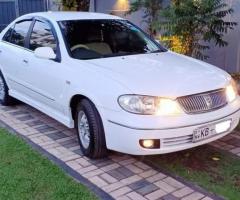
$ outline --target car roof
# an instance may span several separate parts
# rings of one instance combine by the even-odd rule
[[[23,16],[24,17],[34,17],[38,16],[39,17],[43,17],[52,20],[56,21],[73,20],[84,20],[91,19],[89,20],[96,19],[123,19],[117,16],[107,14],[90,12],[78,12],[70,11],[72,12],[66,11],[68,12],[64,11],[54,12],[50,11],[48,12],[40,12],[28,14]]]

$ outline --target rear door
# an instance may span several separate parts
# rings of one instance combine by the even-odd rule
[[[26,47],[26,40],[30,26],[31,26],[32,20],[30,19],[25,19],[27,20],[22,20],[18,22],[17,22],[7,31],[2,40],[0,48],[0,62],[2,69],[2,71],[10,89],[10,93],[12,91],[21,92],[23,89],[23,81],[19,74],[20,69],[26,64],[24,58],[25,52],[29,50]]]

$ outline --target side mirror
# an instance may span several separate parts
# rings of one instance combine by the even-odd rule
[[[35,49],[34,53],[36,57],[44,59],[50,59],[48,60],[52,59],[52,60],[56,59],[56,55],[51,47],[40,47],[36,49]]]

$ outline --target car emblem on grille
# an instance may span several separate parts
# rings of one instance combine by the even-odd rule
[[[208,108],[209,110],[211,108],[213,103],[212,100],[211,96],[207,95],[204,95],[203,97],[205,101]]]

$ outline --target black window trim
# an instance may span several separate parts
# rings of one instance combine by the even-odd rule
[[[57,57],[53,61],[61,63],[61,55],[59,42],[56,31],[53,25],[50,21],[43,17],[38,17],[38,16],[36,17],[31,17],[25,18],[15,22],[5,33],[1,41],[7,44],[33,53],[35,51],[30,50],[29,47],[30,38],[34,25],[36,21],[40,21],[44,23],[47,23],[50,27],[57,44],[57,49],[56,55]],[[11,27],[12,28],[11,35],[10,39],[11,39],[13,30],[14,30],[16,24],[23,22],[24,21],[31,21],[31,23],[27,32],[26,38],[24,40],[24,46],[20,46],[4,40],[3,39],[5,35],[8,31]]]
[[[14,24],[9,28],[8,29],[5,33],[2,38],[2,41],[5,42],[10,43],[4,39],[6,39],[6,36],[9,31],[11,31],[10,34],[10,41],[11,39],[13,30],[15,26],[15,24]],[[10,30],[10,29],[11,29],[12,30]]]
[[[56,41],[56,46],[57,44],[56,51],[56,59],[54,59],[52,60],[60,63],[61,63],[61,54],[59,42],[57,35],[57,33],[52,23],[47,19],[43,17],[38,17],[38,16],[33,18],[33,21],[29,29],[26,39],[26,47],[29,51],[33,52],[33,51],[29,49],[30,43],[30,39],[34,26],[36,22],[37,21],[47,24],[51,29],[52,35],[53,33],[54,38]]]
[[[29,18],[25,18],[15,22],[12,26],[7,30],[2,38],[2,42],[6,43],[15,47],[29,51],[30,50],[26,48],[26,41],[27,35],[26,37],[24,40],[24,46],[20,46],[11,42],[10,42],[4,40],[3,40],[6,34],[9,30],[11,28],[12,28],[10,39],[10,41],[11,41],[12,37],[12,33],[15,28],[16,24],[26,21],[31,21],[31,23],[29,27],[30,28],[33,22],[33,17]],[[28,28],[27,34],[28,35],[29,30]]]

